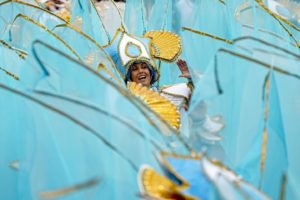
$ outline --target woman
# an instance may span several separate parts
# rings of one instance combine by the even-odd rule
[[[187,110],[188,108],[188,102],[192,91],[193,85],[189,71],[185,60],[180,59],[176,62],[182,74],[180,76],[188,79],[188,84],[185,83],[168,86],[165,86],[159,89],[152,85],[156,82],[155,75],[156,77],[157,72],[155,68],[143,61],[136,61],[130,66],[126,77],[125,82],[130,81],[138,83],[146,87],[151,88],[160,92],[162,96],[163,96],[172,102],[180,109],[181,107]]]
[[[152,77],[154,74],[155,73],[153,67],[142,61],[135,61],[131,66],[129,72],[131,73],[128,73],[126,78],[127,81],[130,80],[134,82],[142,84],[143,86],[150,87],[153,82]],[[187,66],[186,61],[179,59],[177,62],[177,64],[182,74],[182,75],[179,76],[182,77],[187,78],[190,82],[191,80],[191,76],[189,72],[189,70]]]

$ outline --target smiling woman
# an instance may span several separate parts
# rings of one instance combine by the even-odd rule
[[[133,82],[139,83],[143,85],[143,86],[150,87],[151,83],[152,76],[150,75],[152,74],[150,69],[146,63],[144,62],[134,62],[130,68],[130,77]]]

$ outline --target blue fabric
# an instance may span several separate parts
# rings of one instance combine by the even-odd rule
[[[190,184],[187,189],[184,190],[184,193],[186,193],[190,195],[195,196],[201,199],[210,199],[213,197],[214,187],[213,185],[206,176],[202,169],[200,160],[194,159],[196,160],[190,159],[184,159],[166,156],[166,160],[170,165],[176,172],[178,174],[185,180]],[[164,170],[168,170],[167,168]]]
[[[156,171],[162,171],[154,155],[158,151],[163,150],[180,154],[189,154],[191,149],[206,149],[208,155],[215,155],[211,152],[218,148],[222,161],[254,186],[275,200],[284,195],[288,199],[300,199],[299,148],[300,113],[299,100],[300,74],[299,49],[295,40],[300,41],[298,14],[292,9],[300,7],[299,1],[291,1],[278,7],[277,12],[291,22],[294,27],[283,21],[276,20],[255,1],[229,0],[224,4],[217,0],[127,0],[123,27],[130,33],[142,37],[146,31],[155,30],[173,31],[182,37],[182,57],[187,61],[195,87],[189,106],[189,110],[184,117],[188,125],[186,130],[196,135],[199,127],[196,122],[202,115],[199,109],[204,103],[208,105],[205,111],[210,115],[221,115],[226,126],[219,134],[223,141],[208,143],[199,138],[190,136],[191,142],[184,142],[186,133],[177,134],[139,99],[127,92],[124,81],[125,67],[120,65],[117,49],[117,39],[109,48],[103,49],[103,45],[111,41],[116,30],[123,22],[111,1],[105,18],[100,18],[90,0],[73,0],[71,4],[71,23],[80,26],[75,30],[67,26],[64,21],[42,10],[17,2],[9,2],[1,1],[0,10],[0,39],[9,45],[0,44],[0,153],[0,199],[40,199],[41,192],[55,190],[82,183],[92,178],[99,177],[100,183],[93,187],[82,189],[66,195],[61,199],[138,199],[139,189],[136,179],[138,168],[145,163],[152,166]],[[198,162],[170,158],[169,161],[180,174],[190,181],[191,187],[183,192],[207,199],[220,199],[220,192],[212,189],[217,183],[208,183]],[[187,81],[179,77],[180,71],[174,63],[157,62],[160,78],[158,86]],[[263,129],[265,125],[268,132],[265,165],[263,172],[260,167]],[[219,179],[218,183],[233,191],[236,198],[243,197],[242,193],[226,179]],[[187,27],[226,39],[229,43],[181,29]],[[268,101],[263,98],[265,80],[272,67],[270,78],[270,95]],[[261,199],[260,195],[246,185],[241,186],[254,199]],[[16,18],[20,12],[46,28],[46,30],[20,16]],[[264,113],[266,104],[270,105],[268,119],[264,125]],[[24,59],[19,56],[20,50],[27,53]],[[273,1],[264,0],[265,5],[269,7]],[[280,194],[280,187],[285,187],[285,194]],[[281,180],[284,175],[288,178],[286,184]],[[37,5],[35,1],[31,0],[25,2]]]

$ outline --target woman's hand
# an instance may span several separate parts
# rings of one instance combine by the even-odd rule
[[[190,79],[191,77],[186,61],[182,59],[180,59],[176,62],[182,74],[178,77],[182,77]]]

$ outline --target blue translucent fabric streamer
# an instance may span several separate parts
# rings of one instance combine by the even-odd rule
[[[201,161],[198,159],[186,159],[171,157],[167,157],[166,160],[175,171],[178,174],[185,180],[190,184],[187,189],[184,190],[184,193],[186,193],[190,195],[195,196],[201,199],[212,199],[214,196],[215,189],[213,185],[207,177],[201,166]],[[164,170],[168,170],[170,169],[166,169]]]
[[[245,179],[258,186],[260,177],[259,166],[259,162],[261,155],[261,148],[263,121],[263,111],[262,90],[265,77],[267,71],[257,64],[251,63],[237,59],[230,58],[231,56],[224,54],[220,52],[215,61],[211,64],[201,80],[197,84],[190,107],[197,106],[202,99],[209,99],[211,103],[210,111],[214,113],[222,113],[227,127],[223,131],[224,140],[223,145],[226,156],[224,161],[232,166],[238,166],[238,171]],[[285,113],[284,109],[279,109],[287,105],[295,105],[297,104],[283,104],[280,100],[287,98],[277,95],[276,86],[272,85],[271,88],[270,107],[270,117],[268,123],[270,123],[269,143],[266,163],[279,162],[276,164],[266,164],[264,179],[265,180],[273,177],[272,173],[278,173],[276,181],[276,186],[273,178],[272,184],[268,184],[262,189],[274,198],[278,198],[282,175],[290,161],[288,161],[287,146],[284,137],[292,137],[285,129],[283,123],[289,123],[289,127],[295,127],[281,117],[281,113]],[[253,43],[249,41],[246,46],[255,52],[253,54],[263,62],[273,64],[283,69],[294,73],[299,74],[299,70],[296,66],[297,61],[293,61],[287,53],[284,57],[271,55],[270,52],[279,51],[270,47],[264,47],[261,43],[260,48],[268,51],[262,52],[254,50]],[[294,78],[275,73],[273,80],[277,82],[278,77],[291,80],[279,85],[283,87],[293,80],[297,82],[298,80]],[[216,98],[213,96],[220,94],[219,88],[223,92]],[[276,170],[268,167],[267,166],[276,166]],[[297,112],[294,112],[293,116],[297,117]],[[217,62],[217,77],[216,74],[216,62]],[[250,171],[256,168],[256,172]],[[249,163],[245,165],[245,160]],[[254,144],[250,141],[256,141]],[[292,95],[294,92],[289,91]],[[275,192],[274,188],[278,188]],[[222,67],[219,67],[220,63]],[[275,152],[281,152],[280,154]]]
[[[20,43],[29,53],[28,57],[23,63],[22,72],[17,74],[22,77],[20,84],[15,87],[33,91],[28,93],[41,101],[53,106],[80,120],[85,124],[103,134],[106,139],[113,142],[124,155],[129,156],[137,168],[145,162],[155,167],[157,165],[152,154],[158,147],[153,148],[153,144],[166,150],[170,148],[165,145],[167,141],[177,142],[176,137],[166,137],[160,134],[168,129],[155,115],[149,115],[149,109],[145,108],[142,102],[134,98],[126,99],[126,91],[120,86],[108,86],[106,82],[100,79],[87,69],[84,69],[77,64],[65,59],[59,55],[37,45],[32,46],[33,40],[37,38],[47,40],[64,52],[68,52],[64,45],[54,38],[50,39],[41,35],[33,35],[39,31],[46,33],[30,23],[25,22],[23,25],[32,36],[24,44],[25,39],[19,38],[19,42],[13,37],[14,43]],[[80,128],[75,124],[68,122],[64,119],[43,109],[37,109],[35,104],[27,101],[28,106],[24,107],[24,111],[18,110],[25,114],[18,117],[29,119],[33,118],[34,124],[23,121],[25,126],[16,126],[21,129],[8,131],[10,126],[14,126],[13,122],[7,121],[7,126],[1,128],[1,133],[19,133],[22,129],[35,129],[28,141],[34,141],[34,145],[21,138],[22,145],[9,139],[14,135],[2,137],[7,138],[8,144],[2,147],[9,149],[7,145],[22,147],[32,144],[32,149],[13,154],[7,154],[7,159],[3,160],[7,166],[14,159],[19,159],[20,165],[21,176],[15,177],[15,182],[4,187],[15,185],[18,180],[21,188],[16,185],[16,189],[10,190],[3,194],[4,199],[10,199],[11,195],[22,195],[22,199],[38,199],[40,192],[54,190],[78,183],[96,176],[102,179],[100,191],[98,186],[91,191],[79,192],[74,195],[65,197],[65,199],[81,199],[86,195],[96,198],[100,196],[106,199],[136,199],[138,191],[136,180],[137,171],[125,160],[118,160],[120,156],[113,152],[109,153],[107,147],[87,131]],[[148,118],[155,121],[156,127],[150,126],[146,117],[142,117],[141,111],[148,113]],[[72,99],[73,103],[46,95],[46,93]],[[112,115],[124,121],[115,124],[107,117]],[[10,102],[11,96],[4,92],[4,102]],[[4,170],[5,180],[11,179],[11,173],[6,173],[7,169]],[[4,83],[9,84],[8,80],[13,83],[10,76],[5,76]],[[12,120],[16,118],[17,109],[11,113]],[[73,144],[69,144],[70,134],[74,134]],[[138,124],[131,116],[140,116]],[[14,52],[4,49],[10,53],[8,58],[12,58]],[[148,129],[148,133],[140,131],[141,127]],[[75,44],[69,38],[71,46],[76,48]],[[91,169],[85,168],[93,164],[95,170]],[[128,117],[119,115],[123,110]],[[16,37],[20,33],[18,29],[14,33]],[[127,122],[128,131],[123,124]],[[95,108],[103,111],[96,113]],[[79,106],[79,101],[86,106]],[[32,53],[32,48],[38,49]],[[43,95],[35,92],[45,92]],[[78,82],[84,83],[79,87]],[[103,99],[104,94],[109,95]],[[177,148],[181,143],[176,143]],[[37,175],[41,172],[45,175]],[[126,168],[124,163],[129,164]],[[135,105],[140,106],[138,110]],[[154,143],[146,142],[152,140]],[[5,110],[1,109],[4,115]],[[178,152],[185,152],[177,149]],[[56,33],[63,36],[60,32]]]
[[[273,73],[271,78],[270,101],[270,107],[268,123],[268,128],[267,126],[269,136],[267,150],[267,155],[264,178],[264,183],[262,187],[264,191],[265,191],[269,194],[274,198],[279,198],[273,188],[279,188],[281,180],[282,174],[287,170],[288,162],[289,158],[288,158],[286,142],[285,136],[286,134],[284,130],[282,116],[281,112],[280,99],[279,100],[276,78]],[[269,182],[273,182],[272,187],[271,188]],[[274,149],[276,149],[276,153],[273,153]],[[274,174],[277,174],[275,179]]]
[[[60,63],[50,68],[52,59],[57,53],[49,51],[41,46],[36,45],[38,54],[48,54],[47,58],[42,58],[43,63],[47,66],[48,75],[41,79],[33,89],[37,92],[43,92],[33,95],[37,98],[68,113],[100,133],[104,138],[110,142],[127,158],[137,167],[144,163],[151,164],[153,167],[157,165],[151,153],[161,147],[166,150],[173,151],[165,144],[168,142],[177,143],[175,151],[182,152],[187,152],[178,149],[180,144],[175,137],[166,137],[160,134],[161,130],[166,131],[163,124],[156,124],[159,126],[156,129],[152,126],[147,125],[149,122],[141,115],[138,109],[135,115],[135,106],[129,101],[120,95],[119,91],[108,85],[106,87],[104,82],[88,70],[61,57]],[[89,85],[99,85],[99,87],[89,87],[89,89],[82,85],[82,88],[78,87],[74,89],[75,84],[74,79],[70,79],[66,75],[62,80],[58,74],[72,74],[77,77],[76,81],[80,81],[80,79],[86,77],[85,80],[91,81]],[[114,184],[107,187],[111,189],[104,189],[105,194],[110,195],[110,191],[115,190],[117,195],[122,194],[122,191],[118,188],[122,186],[123,181],[117,178],[113,182]],[[115,123],[109,119],[105,112],[118,117],[131,125],[132,128],[128,129],[121,123]],[[131,189],[137,191],[135,173],[124,179],[129,180]],[[102,158],[107,162],[110,167],[109,169],[115,174],[113,165],[119,166],[113,157],[107,159],[103,156]],[[109,98],[102,98],[101,93],[91,92],[99,89],[102,91],[109,90]],[[56,96],[75,101],[76,103],[69,102],[59,98],[52,98]],[[132,116],[140,115],[140,118],[133,121]],[[94,112],[95,108],[102,110],[104,112]],[[121,173],[127,174],[126,169],[122,169]],[[92,108],[84,108],[80,103]],[[136,193],[128,191],[128,195],[132,195]],[[73,98],[75,89],[77,98]],[[123,111],[126,116],[120,117]],[[109,196],[109,198],[119,198],[118,196],[115,197]],[[136,148],[131,148],[133,143]],[[90,94],[100,94],[95,96]],[[117,103],[112,104],[113,100]],[[125,103],[127,100],[129,104]],[[109,173],[103,172],[107,175]]]
[[[16,128],[15,133],[21,133],[20,136],[16,135],[22,141],[11,141],[3,146],[10,150],[8,145],[20,148],[20,152],[14,156],[8,154],[10,159],[13,158],[20,162],[19,170],[15,171],[7,167],[9,172],[4,174],[1,182],[5,188],[10,186],[5,184],[5,179],[9,183],[12,178],[13,173],[18,174],[18,180],[14,185],[16,189],[4,190],[0,197],[4,198],[13,195],[21,195],[17,198],[24,199],[40,199],[40,192],[53,190],[75,184],[86,180],[96,176],[102,179],[102,185],[73,195],[64,199],[81,199],[85,196],[90,196],[94,198],[99,195],[108,198],[118,198],[119,194],[128,195],[127,198],[134,198],[136,190],[134,185],[135,181],[128,183],[124,174],[128,174],[128,177],[132,177],[131,173],[134,173],[131,167],[127,170],[124,168],[122,172],[113,170],[112,162],[118,165],[122,163],[122,159],[118,161],[118,155],[109,152],[95,137],[68,120],[41,108],[23,101],[25,104],[24,110],[32,110],[25,119],[31,119],[38,123],[33,124],[21,119],[22,115],[17,116],[13,116],[14,121],[20,121]],[[108,187],[112,191],[112,187],[117,179],[122,186],[117,192],[106,192]],[[1,95],[5,101],[12,96],[1,90]],[[104,156],[110,157],[113,161],[105,158],[106,162],[102,162]],[[13,121],[7,121],[11,126]],[[14,160],[6,160],[9,163]],[[123,192],[119,191],[122,187]],[[19,97],[13,99],[21,99]],[[65,129],[69,131],[61,131]],[[2,127],[3,130],[7,127]],[[5,138],[11,138],[6,136]]]
[[[124,197],[132,199],[136,198],[137,189],[136,176],[137,171],[129,164],[127,169],[122,162],[128,163],[125,160],[118,162],[120,156],[115,153],[109,154],[104,144],[99,141],[96,137],[86,131],[82,131],[76,124],[69,123],[63,118],[57,116],[57,114],[52,117],[51,112],[35,108],[35,104],[28,103],[28,108],[31,112],[19,110],[22,113],[29,113],[24,116],[27,120],[31,115],[36,123],[32,124],[24,121],[24,125],[28,130],[32,125],[36,133],[30,140],[36,142],[31,146],[36,147],[29,153],[25,152],[25,158],[20,160],[21,166],[20,170],[23,170],[22,163],[24,162],[34,169],[29,172],[25,169],[24,176],[19,177],[18,182],[25,183],[21,189],[25,191],[24,199],[36,199],[41,191],[51,190],[80,182],[96,175],[103,178],[103,185],[94,196],[103,196],[107,198],[119,199]],[[76,84],[71,85],[66,75],[64,79],[59,80],[59,70],[63,70],[67,75],[66,70],[72,70],[74,75],[79,72],[80,77],[90,77],[86,79],[92,81],[91,85],[100,85],[92,75],[78,66],[76,67],[76,63],[65,65],[68,60],[64,60],[61,56],[59,64],[54,72],[47,68],[45,69],[49,71],[50,78],[46,76],[42,79],[38,81],[36,87],[32,89],[36,92],[44,92],[45,94],[60,95],[61,91],[64,91],[62,97],[69,98],[78,102],[82,102],[85,106],[80,106],[62,99],[52,97],[36,93],[28,93],[36,98],[65,112],[102,134],[107,140],[111,142],[127,157],[132,157],[130,159],[137,167],[144,163],[156,165],[153,156],[149,157],[155,149],[151,148],[153,144],[142,142],[152,138],[157,131],[151,127],[147,136],[143,130],[140,134],[144,134],[144,138],[135,133],[143,127],[147,129],[147,121],[141,120],[138,124],[140,129],[136,129],[131,128],[127,130],[125,125],[121,123],[110,124],[115,120],[109,120],[109,115],[100,112],[96,112],[88,106],[101,109],[103,105],[104,110],[109,109],[102,100],[101,106],[92,105],[93,98],[89,94],[87,89],[82,90],[77,86],[77,96],[81,91],[81,99],[88,96],[89,102],[80,100],[79,96],[75,99],[71,97],[72,88]],[[46,53],[49,60],[44,58],[43,63],[47,63],[47,67],[50,65],[53,57],[49,50],[39,47],[37,51],[41,54]],[[96,169],[99,173],[92,174],[93,170],[85,169],[85,166],[77,163],[86,163],[87,168],[92,162]],[[115,97],[117,102],[124,101],[118,92],[114,94],[111,89],[110,95],[118,95]],[[45,159],[48,155],[53,162],[46,162],[49,164],[44,167]],[[70,199],[82,199],[80,192]],[[115,107],[110,109],[118,109],[117,115],[119,118],[122,107]],[[130,115],[134,113],[134,107],[127,106],[123,109],[131,109]],[[163,147],[163,139],[159,139],[156,144]],[[92,175],[88,175],[79,173],[81,170],[90,172]],[[73,154],[79,150],[77,148],[83,145],[88,147],[83,147],[80,153]],[[133,127],[136,126],[125,119],[127,117],[120,117]],[[100,146],[96,149],[87,138],[91,138],[92,143]],[[42,176],[35,175],[42,171],[48,171]],[[2,127],[1,132],[5,133],[8,127]],[[98,161],[103,163],[97,163],[94,156],[99,157]],[[105,101],[108,100],[112,103],[112,98],[106,99],[101,98]],[[161,134],[157,132],[157,137],[162,138]],[[72,144],[68,142],[73,135]],[[99,99],[95,98],[94,101],[100,103]],[[19,129],[14,132],[18,134],[21,130]],[[24,145],[32,145],[24,141]],[[17,158],[17,156],[9,156],[9,158]],[[13,125],[9,120],[7,125]],[[105,149],[97,149],[102,147],[103,144]],[[84,161],[80,160],[81,154]],[[118,166],[123,166],[121,171]],[[6,97],[4,101],[10,101]],[[131,148],[134,143],[135,149]],[[10,115],[15,118],[17,115]],[[58,176],[53,176],[54,172]],[[88,148],[87,152],[83,149]],[[86,157],[90,154],[91,158]],[[7,190],[9,195],[12,193]],[[61,67],[60,65],[69,67]],[[98,88],[90,88],[93,90]],[[34,154],[31,158],[31,153]]]
[[[145,163],[160,171],[152,152],[160,150],[172,151],[181,154],[190,153],[175,132],[138,99],[126,92],[126,86],[108,56],[100,46],[110,41],[121,22],[117,9],[109,2],[110,8],[105,18],[100,20],[91,2],[83,0],[73,0],[71,4],[71,24],[79,25],[80,30],[95,40],[95,42],[67,26],[64,21],[44,11],[16,2],[6,3],[0,6],[0,39],[13,47],[28,52],[25,59],[20,58],[17,51],[0,45],[0,83],[28,95],[26,99],[0,87],[0,138],[1,160],[0,177],[1,199],[40,199],[40,192],[53,190],[84,182],[98,176],[101,182],[94,187],[67,195],[62,199],[137,199],[138,189],[136,179],[138,167]],[[127,0],[124,21],[129,33],[141,36],[148,30],[165,30],[175,32],[181,36],[183,53],[181,57],[187,60],[195,86],[185,121],[199,119],[203,110],[199,109],[206,102],[208,114],[222,116],[226,126],[221,134],[223,141],[207,144],[197,137],[187,144],[198,149],[206,147],[208,155],[213,155],[223,160],[226,165],[237,171],[242,177],[276,200],[282,195],[289,199],[300,199],[299,148],[300,112],[299,103],[300,51],[295,42],[300,40],[299,25],[287,11],[293,5],[299,5],[299,1],[292,1],[278,10],[279,14],[283,15],[297,28],[293,28],[283,21],[279,22],[262,8],[256,1],[232,0],[222,3],[218,0]],[[160,62],[161,79],[159,85],[171,84],[187,81],[178,77],[180,72],[175,64]],[[269,103],[269,116],[267,122],[268,138],[264,174],[261,175],[260,166],[265,103]],[[28,98],[33,98],[61,111],[89,128],[88,130],[57,113],[35,103]],[[264,102],[263,96],[265,77],[273,66],[270,81],[270,96],[268,102]],[[187,27],[232,41],[232,44],[181,29]],[[50,32],[56,34],[63,42],[43,29],[21,17],[15,18],[20,12],[46,27]],[[187,176],[196,169],[195,165],[177,165],[183,175]],[[226,186],[238,197],[237,188],[227,184],[227,180],[220,178],[218,184]],[[196,186],[184,192],[197,194],[201,191]],[[189,131],[195,133],[199,130],[199,126],[191,126]],[[284,184],[281,178],[286,173],[288,183]],[[6,72],[12,73],[20,78],[19,82]],[[273,0],[263,1],[269,8]],[[252,199],[260,198],[253,193],[249,192]],[[282,186],[286,188],[285,194],[280,194]],[[207,192],[198,196],[209,198]],[[35,1],[29,0],[25,2],[37,5]],[[46,45],[51,44],[54,49]],[[283,70],[289,73],[284,75]]]
[[[261,159],[262,139],[263,129],[261,128],[258,133],[252,149],[249,154],[250,157],[245,159],[245,161],[250,162],[246,164],[246,168],[244,164],[245,175],[244,175],[246,179],[257,185],[261,184],[264,191],[274,198],[279,198],[279,193],[273,188],[280,188],[281,184],[281,180],[283,175],[287,168],[288,162],[287,149],[285,139],[285,132],[284,132],[278,95],[275,76],[272,74],[271,80],[271,84],[269,106],[269,115],[267,127],[268,134],[267,147],[265,166],[264,170],[261,174],[259,164]],[[255,172],[253,172],[254,169],[258,170]],[[242,171],[239,173],[244,174]],[[274,151],[276,148],[276,154]],[[253,176],[254,173],[257,176]],[[243,167],[240,168],[243,170]],[[270,181],[272,184],[270,185]]]

